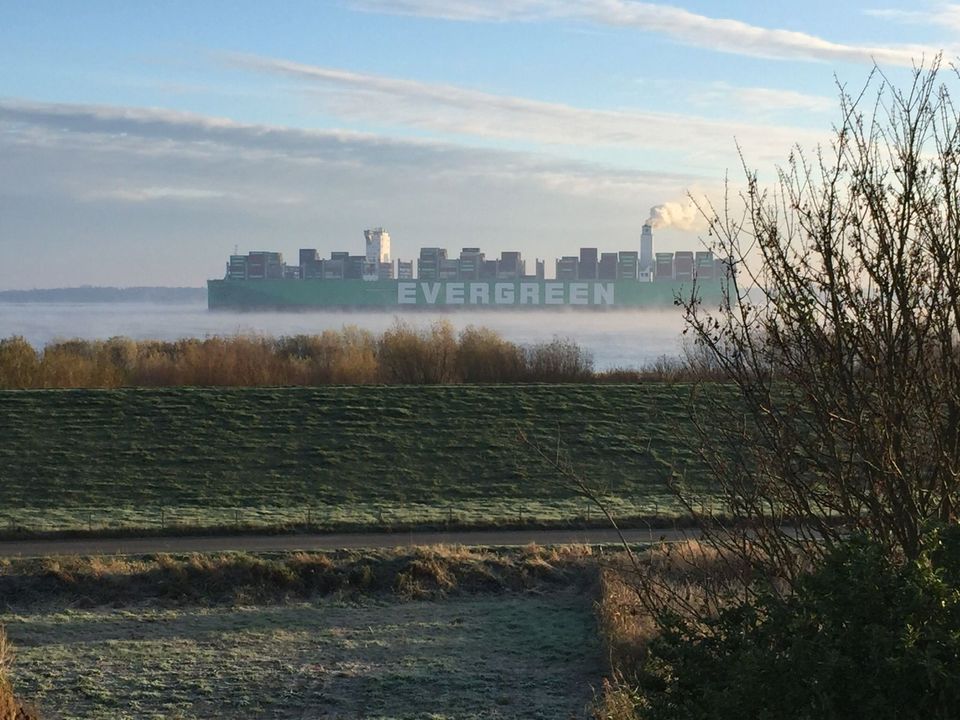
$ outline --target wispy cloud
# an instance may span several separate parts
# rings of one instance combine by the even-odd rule
[[[214,201],[237,202],[253,202],[255,197],[235,192],[183,186],[132,185],[128,184],[123,186],[95,188],[77,188],[77,198],[93,202],[108,200],[136,203],[145,203],[161,201],[186,202],[203,202]],[[265,198],[260,196],[261,201]]]
[[[900,23],[923,24],[960,31],[960,4],[952,3],[937,3],[920,10],[912,10],[877,8],[865,10],[865,13],[870,16],[891,20]]]
[[[576,14],[573,7],[576,3],[549,2],[545,0],[490,0],[486,2],[479,0],[347,0],[348,5],[365,12],[379,12],[403,15],[414,15],[461,21],[477,21],[496,22],[533,20],[548,17],[564,17]],[[568,5],[571,9],[564,9],[563,5]]]
[[[349,0],[350,7],[363,11],[423,16],[462,21],[498,21],[573,20],[603,25],[634,28],[667,36],[685,44],[728,53],[776,59],[885,64],[908,66],[935,55],[941,48],[912,45],[855,45],[835,42],[807,33],[758,26],[738,20],[706,16],[673,6],[628,0],[484,0]]]
[[[411,258],[420,246],[480,245],[492,252],[521,247],[527,255],[554,258],[602,236],[613,249],[633,246],[647,208],[692,186],[710,187],[710,179],[677,173],[648,171],[554,157],[543,154],[461,146],[440,142],[384,138],[366,134],[241,123],[222,118],[145,108],[27,102],[0,99],[0,246],[19,238],[18,264],[0,263],[0,288],[90,283],[123,284],[133,275],[143,284],[198,284],[221,271],[223,259],[236,244],[248,249],[272,248],[288,252],[312,245],[325,252],[356,247],[363,227],[372,222],[390,227],[398,257]]]
[[[233,54],[227,60],[242,68],[281,75],[301,81],[326,111],[347,119],[385,126],[405,126],[447,135],[516,140],[547,146],[610,147],[671,151],[678,163],[698,158],[702,164],[717,167],[734,154],[736,137],[749,142],[751,155],[762,160],[783,158],[792,144],[813,145],[821,136],[810,131],[778,125],[719,121],[690,115],[623,110],[598,110],[478,91],[456,86],[421,82],[297,63],[285,60]],[[773,95],[761,99],[759,90],[754,92],[754,101],[774,102]]]
[[[776,114],[803,111],[809,113],[827,113],[838,108],[838,100],[827,96],[807,94],[791,90],[757,87],[739,87],[719,82],[711,84],[706,90],[701,89],[691,94],[690,100],[695,104],[729,105],[754,116],[771,116]]]
[[[568,186],[584,188],[584,182],[594,178],[606,189],[615,184],[630,185],[668,178],[675,182],[689,175],[626,169],[557,158],[541,154],[467,147],[427,140],[386,138],[370,134],[332,130],[311,130],[281,126],[242,123],[223,118],[160,109],[0,100],[0,128],[8,128],[1,136],[9,147],[88,147],[93,142],[105,154],[166,157],[176,161],[219,162],[225,155],[249,162],[280,162],[291,165],[323,165],[347,169],[372,168],[384,173],[410,166],[439,175],[491,176],[541,178],[555,189],[563,184],[559,178],[577,179]],[[146,200],[176,197],[197,200],[228,197],[235,193],[191,186],[175,192],[180,185],[159,184],[146,186],[150,190],[131,194],[126,199]],[[252,182],[259,187],[265,187],[264,178],[254,174]],[[105,191],[120,197],[124,193],[112,190]]]

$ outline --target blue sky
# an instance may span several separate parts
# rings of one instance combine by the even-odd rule
[[[942,51],[956,59],[960,45],[960,5],[940,2],[687,2],[671,5],[618,0],[344,0],[329,2],[61,2],[0,0],[0,257],[0,289],[92,284],[198,285],[219,273],[231,249],[278,249],[293,257],[298,247],[359,250],[364,226],[384,225],[394,237],[394,255],[410,259],[421,245],[482,245],[489,253],[514,248],[549,261],[586,244],[613,250],[634,247],[651,206],[668,204],[657,231],[658,248],[675,249],[697,245],[698,223],[684,200],[686,193],[718,198],[726,172],[738,175],[737,142],[766,179],[795,142],[808,148],[827,138],[836,114],[836,81],[859,88],[875,60],[894,83],[908,80],[911,61]]]

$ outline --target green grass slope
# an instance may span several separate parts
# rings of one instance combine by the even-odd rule
[[[307,523],[325,527],[397,525],[452,521],[476,525],[493,525],[522,520],[560,521],[583,516],[586,505],[574,489],[518,439],[520,431],[569,458],[622,515],[664,513],[670,500],[663,481],[675,467],[697,476],[695,437],[688,416],[689,387],[652,385],[417,386],[256,389],[161,389],[0,391],[0,529],[42,530],[224,525],[271,526]]]

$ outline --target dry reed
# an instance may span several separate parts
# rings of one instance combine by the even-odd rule
[[[4,628],[0,625],[0,720],[37,720],[37,715],[34,710],[17,699],[13,691],[9,676],[14,658],[13,648],[8,639]]]
[[[19,336],[0,340],[0,388],[106,388],[129,387],[230,386],[234,387],[394,384],[508,383],[521,382],[579,382],[593,378],[592,358],[574,342],[560,339],[526,347],[507,341],[490,329],[468,327],[457,335],[449,322],[441,321],[421,329],[400,321],[378,337],[367,331],[349,326],[320,334],[273,338],[251,335],[168,341],[137,341],[119,336],[106,340],[59,340],[38,351]]]
[[[281,600],[331,594],[386,594],[409,598],[432,598],[457,593],[520,591],[592,583],[589,548],[580,547],[558,550],[534,547],[513,551],[438,545],[427,547],[366,552],[348,551],[264,556],[240,553],[132,558],[75,557],[0,561],[0,596],[16,599],[16,607],[26,607],[70,604],[90,606],[144,602],[200,605]]]
[[[598,621],[609,658],[610,675],[594,702],[594,717],[605,720],[630,720],[636,717],[635,708],[639,698],[637,688],[638,674],[644,666],[650,643],[657,637],[659,630],[656,617],[666,612],[675,613],[694,620],[714,613],[733,596],[735,589],[741,587],[745,566],[742,560],[726,557],[710,546],[694,540],[656,546],[639,556],[637,566],[621,555],[604,564],[600,574],[600,598],[597,604]]]

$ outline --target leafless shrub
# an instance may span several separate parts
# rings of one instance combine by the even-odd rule
[[[717,310],[686,301],[687,326],[711,360],[730,379],[734,392],[703,386],[700,396],[701,441],[733,523],[721,524],[688,506],[715,547],[759,563],[758,570],[789,579],[852,530],[861,531],[900,555],[916,558],[925,525],[956,522],[960,488],[960,119],[936,60],[931,68],[917,68],[906,89],[894,88],[878,70],[859,97],[842,92],[842,118],[829,148],[819,148],[812,156],[795,149],[773,189],[762,188],[756,174],[747,170],[742,213],[729,197],[724,208],[702,205],[717,255],[727,259],[731,271],[726,302]],[[880,83],[875,102],[866,98],[874,83]]]
[[[690,337],[684,337],[679,355],[661,355],[651,362],[636,368],[616,368],[595,373],[594,377],[598,382],[611,383],[641,383],[645,382],[670,383],[721,382],[729,379],[712,354],[710,350]]]
[[[443,384],[456,382],[456,366],[457,344],[452,325],[446,321],[435,322],[428,328],[420,330],[404,322],[398,320],[391,329],[384,332],[380,339],[378,356],[383,379],[388,383],[407,384]]]
[[[523,351],[515,344],[505,340],[497,333],[487,328],[478,328],[470,326],[460,332],[457,356],[458,373],[461,380],[467,383],[507,383],[523,381],[526,372]]]
[[[39,358],[37,353],[34,349],[23,337],[13,336],[9,338],[0,339],[0,388],[15,388],[30,387],[35,385],[39,366]]]
[[[320,335],[301,335],[274,340],[274,345],[277,355],[293,366],[297,380],[295,384],[310,385],[339,384],[366,384],[378,382],[380,373],[377,357],[377,343],[372,333],[353,326],[346,326],[340,331],[327,330]]]
[[[555,338],[551,341],[532,345],[524,349],[527,379],[537,382],[561,383],[576,382],[584,382],[593,378],[593,359],[590,353],[570,339]]]
[[[0,388],[92,388],[201,386],[314,386],[336,384],[438,384],[463,383],[578,382],[594,380],[591,355],[572,341],[559,339],[525,348],[506,340],[490,329],[469,327],[456,336],[450,323],[442,320],[422,329],[400,321],[379,337],[351,325],[337,331],[329,330],[319,334],[275,338],[253,335],[180,339],[175,341],[136,341],[118,336],[105,341],[75,339],[55,342],[38,352],[22,338],[13,337],[0,341]]]

